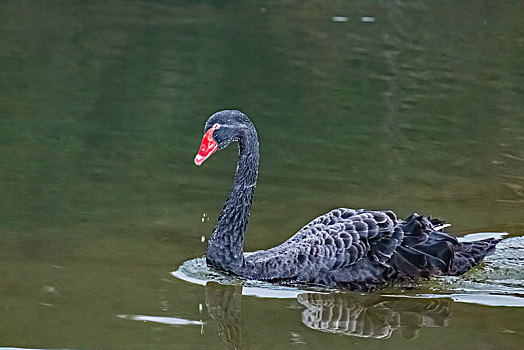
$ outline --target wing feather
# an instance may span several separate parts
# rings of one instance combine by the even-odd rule
[[[363,258],[369,255],[375,261],[384,262],[390,259],[403,237],[403,231],[398,229],[400,222],[392,211],[372,211],[338,208],[316,218],[306,225],[287,241],[278,246],[263,252],[251,254],[247,259],[252,263],[260,267],[271,266],[275,263],[282,266],[278,270],[282,272],[280,278],[291,278],[303,274],[311,275],[314,271],[323,269],[334,270],[345,268],[356,263]]]

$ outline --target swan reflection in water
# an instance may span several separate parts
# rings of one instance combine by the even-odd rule
[[[242,286],[224,285],[214,282],[207,282],[205,290],[206,305],[210,317],[216,321],[218,325],[218,330],[219,336],[224,345],[230,348],[239,349],[243,349],[247,348],[246,338],[247,336],[247,329],[241,317],[241,308]]]
[[[354,293],[337,293],[325,294],[305,292],[297,296],[298,302],[306,308],[302,312],[301,319],[304,325],[312,329],[324,332],[350,336],[381,339],[388,339],[395,331],[399,331],[402,336],[409,339],[417,338],[419,332],[422,328],[433,327],[445,327],[450,324],[452,299],[406,298],[366,295]],[[206,287],[206,303],[210,317],[218,323],[219,336],[224,344],[232,348],[245,348],[247,329],[242,320],[241,309],[242,286],[223,285],[215,282],[207,282]]]
[[[298,302],[307,308],[302,312],[302,322],[309,328],[325,332],[368,338],[387,339],[398,329],[402,336],[409,339],[417,338],[419,330],[426,327],[444,327],[449,326],[451,299],[412,299],[350,294],[344,293],[323,294],[305,293],[297,296]]]

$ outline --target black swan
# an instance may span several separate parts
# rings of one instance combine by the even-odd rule
[[[206,122],[203,139],[198,153],[195,158],[195,164],[200,165],[216,151],[223,149],[233,142],[239,142],[238,162],[232,187],[208,243],[206,261],[209,266],[245,278],[283,284],[296,284],[319,285],[365,291],[372,290],[390,283],[414,281],[437,275],[461,275],[480,262],[487,254],[492,253],[499,240],[493,238],[461,244],[457,238],[441,231],[445,225],[441,221],[414,214],[404,220],[398,219],[392,211],[381,211],[341,208],[335,209],[313,220],[285,242],[274,248],[245,255],[243,250],[245,233],[257,180],[259,161],[259,143],[255,127],[246,115],[237,110],[224,110],[213,114]]]

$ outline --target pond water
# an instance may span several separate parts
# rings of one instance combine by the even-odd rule
[[[521,2],[462,1],[458,2],[321,1],[35,2],[3,1],[0,10],[0,349],[162,349],[227,348],[278,349],[359,348],[443,349],[448,348],[521,349],[524,340],[524,8]],[[481,266],[459,278],[439,278],[407,289],[398,288],[366,294],[338,291],[285,289],[212,275],[202,262],[207,240],[229,189],[236,161],[235,146],[214,155],[200,168],[193,164],[207,116],[225,107],[241,109],[255,122],[261,142],[260,176],[246,241],[246,251],[264,249],[279,244],[315,217],[337,207],[391,209],[404,217],[415,211],[447,220],[459,236],[472,232],[508,232],[498,251]]]

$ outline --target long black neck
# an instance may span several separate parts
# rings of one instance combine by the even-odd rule
[[[208,264],[217,268],[234,273],[239,273],[244,266],[245,262],[243,253],[244,241],[244,235],[247,226],[258,174],[259,156],[259,146],[257,134],[254,126],[250,125],[243,130],[238,140],[239,146],[239,154],[236,172],[231,190],[220,215],[218,221],[210,238],[206,256]]]

